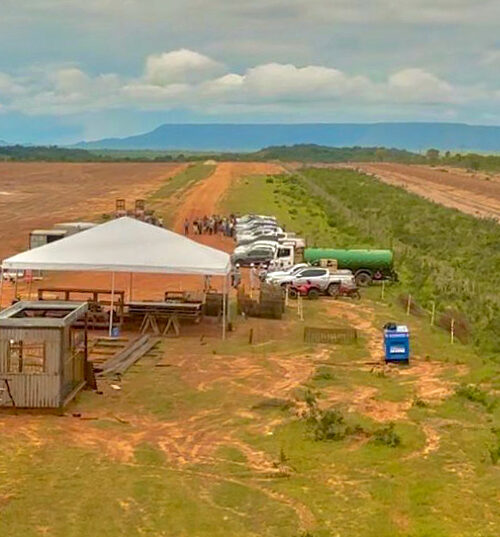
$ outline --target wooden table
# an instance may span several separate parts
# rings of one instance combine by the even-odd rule
[[[190,319],[197,323],[201,321],[203,302],[188,302],[170,301],[164,302],[142,301],[135,301],[127,303],[128,312],[130,316],[143,316],[140,331],[145,334],[148,330],[152,330],[154,334],[166,336],[171,332],[176,336],[180,336],[180,324],[179,319]],[[159,323],[162,319],[166,321],[164,328],[160,330]]]

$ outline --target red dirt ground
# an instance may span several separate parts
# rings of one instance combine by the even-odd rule
[[[438,203],[478,217],[489,217],[500,221],[500,176],[496,175],[489,176],[481,173],[473,174],[469,173],[465,170],[454,168],[437,168],[421,165],[413,165],[386,163],[354,163],[347,165],[337,165],[341,167],[350,167],[374,175],[379,179],[387,183],[402,187],[414,193]]]
[[[13,163],[1,162],[0,168],[0,258],[4,258],[28,248],[29,232],[38,228],[45,229],[63,221],[90,220],[104,213],[114,211],[116,197],[125,197],[131,208],[135,199],[145,197],[159,188],[163,181],[179,171],[184,164],[145,163]]]
[[[126,197],[131,200],[152,192],[159,187],[165,177],[174,173],[176,169],[171,165],[150,165],[118,164],[111,175],[108,169],[102,170],[103,165],[99,164],[94,170],[77,168],[87,179],[87,183],[76,191],[72,188],[65,190],[65,196],[59,196],[51,200],[50,207],[54,206],[54,210],[48,218],[38,216],[33,218],[23,216],[26,210],[20,205],[18,215],[20,232],[5,231],[11,242],[21,244],[15,251],[22,251],[29,231],[35,227],[45,227],[49,224],[75,218],[76,213],[83,219],[90,219],[92,215],[113,210],[115,197]],[[218,212],[218,205],[234,179],[246,175],[279,173],[282,169],[278,165],[263,163],[241,163],[225,162],[217,165],[215,172],[207,178],[193,186],[186,194],[174,221],[174,230],[182,232],[185,218],[192,219],[199,216],[210,215]],[[197,276],[180,276],[137,274],[133,277],[133,299],[161,299],[165,290],[199,290],[203,288],[203,280]],[[74,272],[72,273],[53,273],[46,276],[42,282],[33,284],[32,293],[39,286],[88,287],[111,288],[111,273],[102,273]],[[39,180],[48,181],[48,189],[57,191],[57,187],[51,179],[50,168],[55,165],[59,178],[57,185],[73,180],[72,170],[58,170],[58,165],[40,164],[44,174],[32,172]],[[190,235],[192,239],[231,253],[235,245],[231,239],[219,235],[213,236],[200,236]],[[128,292],[130,283],[130,274],[117,273],[115,283],[117,288]],[[8,283],[4,287],[3,304],[13,298],[13,285]],[[124,177],[129,177],[130,188],[118,188],[117,181]],[[42,197],[38,192],[34,191],[31,195],[32,210]],[[23,298],[27,297],[28,285],[20,283],[18,289]],[[95,194],[91,201],[75,202],[83,194],[88,197],[91,190]],[[212,278],[212,287],[220,287],[222,278]],[[106,176],[107,191],[100,184]],[[94,192],[103,191],[102,197],[98,198]],[[0,190],[4,184],[0,175]],[[69,207],[67,213],[60,205]],[[2,220],[2,212],[0,208],[0,223]],[[101,203],[96,211],[96,202]],[[15,172],[19,181],[19,171]],[[139,182],[143,175],[145,181]],[[96,176],[90,175],[93,170]]]

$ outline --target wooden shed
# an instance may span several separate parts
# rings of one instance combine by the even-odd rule
[[[21,301],[0,312],[0,407],[60,409],[68,403],[85,384],[85,370],[87,358],[87,334],[86,323],[87,303],[61,302],[35,302]]]

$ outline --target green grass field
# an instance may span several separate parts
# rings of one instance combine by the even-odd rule
[[[169,537],[385,537],[496,537],[500,531],[500,416],[498,367],[470,345],[450,344],[447,332],[430,326],[426,318],[407,316],[395,299],[398,289],[387,289],[383,301],[380,288],[367,289],[360,303],[326,300],[304,302],[304,321],[300,321],[292,302],[283,320],[238,319],[227,343],[215,338],[186,337],[163,340],[160,355],[148,355],[127,372],[116,391],[103,382],[101,396],[89,391],[81,394],[65,416],[0,416],[0,531],[10,537],[164,536]],[[314,216],[308,199],[290,206],[273,178],[249,177],[237,180],[221,205],[221,211],[274,213],[291,230],[329,240],[332,231],[320,210]],[[374,364],[381,351],[380,326],[393,318],[410,324],[413,359],[409,367],[385,367]],[[303,326],[356,326],[360,339],[348,345],[313,346],[303,343]],[[318,441],[319,432],[336,439]],[[247,342],[250,329],[254,330],[254,344]],[[338,240],[347,240],[344,229]]]

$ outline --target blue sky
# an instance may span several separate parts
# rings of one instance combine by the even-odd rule
[[[457,121],[478,124],[500,124],[500,4],[499,0],[252,0],[1,0],[0,26],[0,140],[16,142],[62,143],[145,132],[164,122],[290,122]]]

